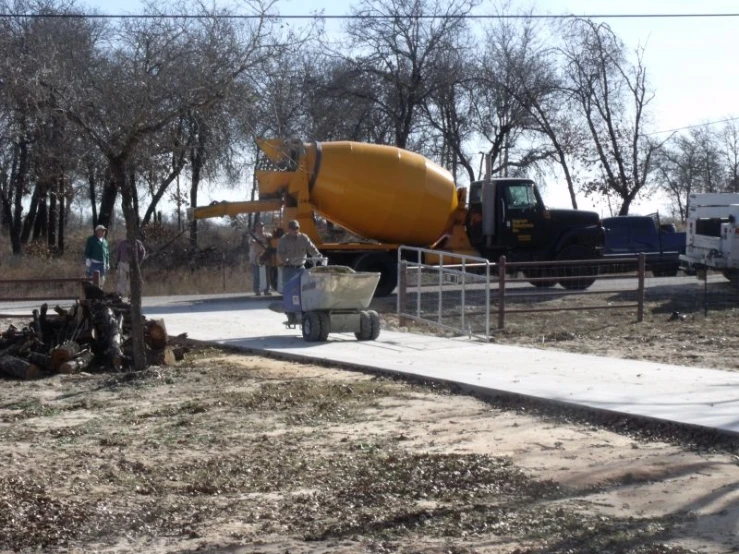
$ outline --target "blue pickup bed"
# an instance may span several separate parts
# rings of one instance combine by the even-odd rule
[[[646,256],[647,269],[652,271],[655,276],[672,276],[677,275],[680,265],[679,255],[685,252],[686,242],[686,234],[682,232],[676,232],[673,225],[659,225],[658,221],[652,216],[617,216],[603,219],[603,225],[606,229],[606,236],[604,252],[604,257],[616,259],[635,256],[643,252]]]

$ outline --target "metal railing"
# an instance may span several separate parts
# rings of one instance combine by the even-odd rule
[[[593,260],[568,260],[541,262],[508,262],[503,255],[495,264],[484,258],[403,246],[399,250],[397,312],[402,326],[410,320],[428,324],[461,335],[489,340],[493,334],[491,329],[493,316],[497,321],[496,329],[504,329],[507,315],[543,312],[635,309],[637,321],[642,321],[644,316],[645,256],[622,258],[615,262],[608,262],[601,258]],[[605,295],[618,295],[620,300],[604,302],[596,298]],[[609,286],[602,283],[619,280],[618,287]],[[597,286],[590,290],[590,285],[597,281]]]
[[[454,332],[486,339],[490,338],[490,302],[491,294],[490,279],[495,266],[488,259],[427,249],[402,246],[399,250],[399,281],[397,301],[397,311],[402,324],[408,320],[429,323],[441,328]],[[423,263],[424,256],[438,258],[438,263]],[[430,312],[436,313],[433,321],[425,315]],[[485,319],[480,329],[479,316]],[[480,312],[480,304],[485,307]],[[454,294],[449,293],[453,288]]]
[[[48,294],[38,296],[20,295],[16,293],[11,296],[6,296],[7,293],[0,292],[0,301],[32,301],[55,300],[65,300],[76,299],[84,296],[84,292],[74,294],[69,292],[55,293],[51,291],[49,286],[55,284],[77,283],[81,286],[85,282],[100,286],[100,273],[96,270],[92,277],[70,278],[19,279],[0,279],[0,291],[4,291],[7,285],[16,286],[20,285],[20,288],[38,289],[41,286]]]

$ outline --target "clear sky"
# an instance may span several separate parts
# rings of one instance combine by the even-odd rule
[[[604,19],[629,48],[641,44],[646,47],[645,60],[651,86],[655,92],[652,108],[655,131],[665,131],[739,116],[739,65],[735,59],[739,48],[739,17],[713,17],[709,18],[642,18]],[[512,6],[543,14],[567,14],[584,15],[607,14],[652,14],[739,13],[739,2],[734,0],[601,0],[511,0]],[[341,15],[347,13],[351,2],[338,2],[334,0],[279,0],[275,6],[282,15],[310,14],[320,11],[327,15]],[[105,13],[136,13],[142,4],[137,0],[82,0],[85,5],[92,6]],[[658,207],[654,202],[642,201],[633,211],[653,211]],[[475,11],[480,14],[493,13],[493,3],[486,0]],[[549,203],[560,206],[566,204],[566,199],[548,198]]]

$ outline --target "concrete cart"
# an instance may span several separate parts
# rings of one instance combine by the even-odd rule
[[[380,273],[357,272],[346,266],[319,266],[303,271],[283,286],[283,309],[288,316],[287,327],[301,326],[304,340],[312,342],[326,340],[330,332],[353,332],[358,340],[375,340],[380,334],[380,317],[376,311],[368,309],[380,278]]]

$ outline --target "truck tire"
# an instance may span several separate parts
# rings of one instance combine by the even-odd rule
[[[569,277],[581,276],[581,279],[567,280],[561,280],[560,285],[564,288],[570,290],[584,290],[590,287],[596,280],[599,270],[597,264],[592,266],[560,267],[555,268],[560,277],[566,276]],[[580,260],[593,259],[598,257],[595,251],[587,246],[574,244],[564,247],[556,256],[556,260]]]
[[[356,271],[367,272],[379,272],[381,275],[375,294],[376,297],[385,297],[390,295],[397,286],[398,276],[397,260],[391,254],[384,252],[374,252],[364,254],[355,260],[353,267]]]
[[[305,341],[310,342],[322,342],[326,340],[330,331],[330,318],[327,313],[318,311],[313,311],[305,313],[302,322],[302,334]]]
[[[668,265],[662,264],[663,265],[656,264],[652,269],[652,273],[654,277],[673,277],[677,276],[679,270],[679,266],[667,264]]]
[[[548,277],[551,273],[551,269],[547,268],[531,268],[533,269],[528,269],[523,272],[524,277],[528,279]],[[550,288],[558,284],[556,279],[551,280],[541,281],[529,281],[529,283],[537,288]]]
[[[356,338],[361,341],[375,340],[379,337],[381,327],[379,314],[375,310],[360,311],[360,331],[355,333]]]
[[[722,272],[723,276],[729,281],[733,287],[739,289],[739,270],[735,269],[723,269]]]

